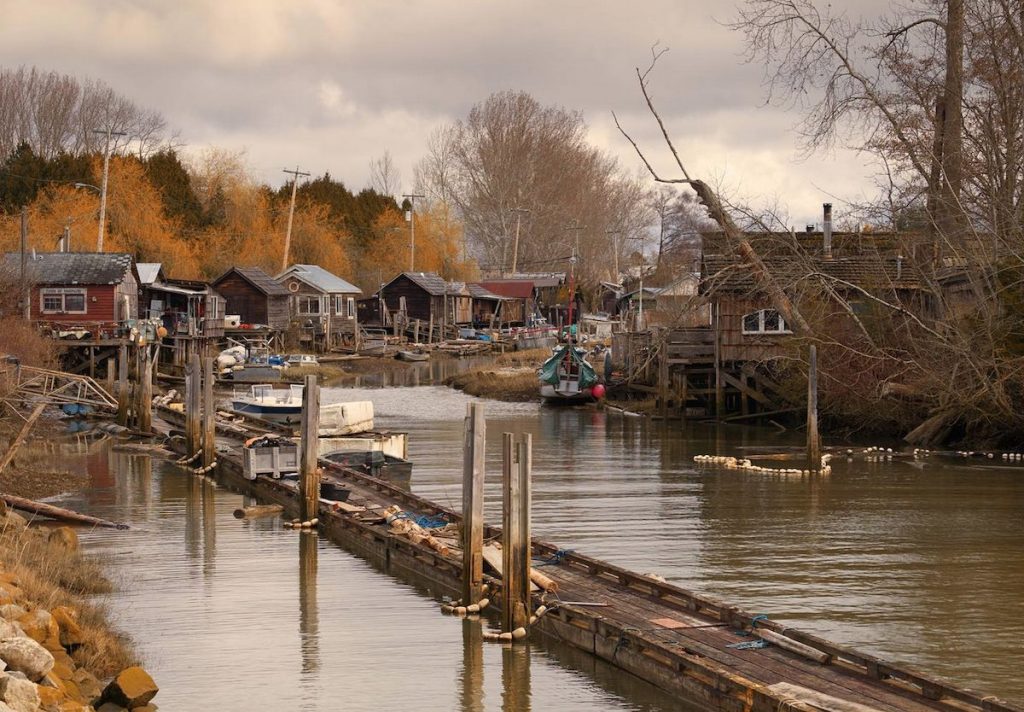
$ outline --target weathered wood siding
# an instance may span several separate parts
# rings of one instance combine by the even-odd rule
[[[382,292],[382,296],[389,312],[394,313],[400,309],[401,297],[405,297],[406,311],[409,320],[419,319],[425,322],[429,321],[432,314],[436,324],[442,324],[444,312],[444,296],[433,296],[406,276],[402,274],[385,287]]]
[[[290,314],[287,295],[269,297],[233,271],[216,284],[216,291],[226,299],[226,314],[239,315],[243,324],[265,324],[276,330],[285,330],[288,326]]]

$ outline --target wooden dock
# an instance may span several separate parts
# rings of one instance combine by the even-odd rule
[[[792,710],[845,712],[951,710],[1022,712],[1024,708],[961,688],[937,678],[828,641],[680,587],[578,553],[563,551],[556,544],[532,539],[533,556],[549,562],[541,570],[558,584],[558,594],[534,592],[533,604],[551,608],[530,630],[574,646],[684,699],[713,710],[752,712]],[[460,514],[384,482],[321,460],[323,469],[353,491],[344,509],[321,499],[318,518],[321,532],[348,550],[400,578],[425,584],[437,595],[460,596],[462,584],[462,555],[457,549],[445,555],[390,532],[380,512],[395,504],[407,512],[461,522]],[[259,431],[263,426],[218,421],[216,478],[229,487],[264,502],[282,504],[288,517],[299,515],[299,496],[295,484],[262,476],[251,482],[242,476],[240,447],[244,438]],[[157,415],[177,431],[184,425],[184,415],[161,407]],[[497,527],[484,527],[487,539],[501,534]],[[485,576],[492,592],[500,590],[497,580]]]

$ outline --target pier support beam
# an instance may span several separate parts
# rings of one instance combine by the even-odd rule
[[[816,346],[811,344],[809,356],[808,378],[807,419],[807,448],[808,468],[811,472],[821,470],[821,446],[818,425],[818,415]]]
[[[531,557],[530,534],[530,509],[531,503],[530,484],[532,465],[532,441],[529,433],[514,437],[512,433],[503,433],[503,569],[502,574],[503,630],[507,633],[528,625],[530,614],[530,575]]]
[[[483,596],[483,501],[485,474],[485,457],[486,427],[482,403],[469,403],[467,409],[464,448],[463,490],[462,495],[463,531],[463,554],[462,599],[464,605],[476,604]]]
[[[128,374],[129,370],[128,357],[128,349],[127,345],[123,344],[119,348],[119,353],[117,361],[118,373],[118,389],[117,393],[118,409],[116,421],[120,426],[127,426],[128,420],[130,396],[129,391],[129,381]]]
[[[215,428],[216,404],[214,398],[214,358],[208,357],[203,360],[202,422],[202,445],[203,453],[202,457],[203,467],[210,467],[216,461],[216,441]]]
[[[319,388],[315,375],[306,375],[304,383],[301,436],[301,451],[299,489],[301,520],[306,521],[318,516],[320,480],[318,467],[317,442],[319,430],[320,398]]]
[[[138,413],[138,429],[143,432],[149,433],[152,429],[153,374],[153,353],[150,347],[147,345],[143,347],[144,353],[139,378]]]
[[[185,428],[186,448],[190,458],[201,449],[200,423],[201,401],[201,363],[198,354],[194,353],[190,355],[185,370]]]

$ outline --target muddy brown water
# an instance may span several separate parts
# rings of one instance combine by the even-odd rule
[[[777,477],[694,467],[692,456],[703,453],[744,454],[787,450],[799,442],[794,435],[767,430],[664,424],[583,409],[553,409],[487,401],[488,449],[487,515],[499,516],[500,437],[503,431],[534,434],[534,535],[642,572],[657,573],[674,582],[984,692],[1024,704],[1024,466],[936,457],[916,464],[838,460],[830,478]],[[62,500],[66,505],[136,525],[130,532],[97,531],[82,536],[88,547],[109,557],[122,589],[111,600],[119,622],[134,638],[162,690],[158,699],[163,710],[219,709],[610,710],[678,710],[681,704],[636,679],[559,645],[537,644],[511,651],[479,643],[479,625],[440,616],[436,601],[322,539],[282,529],[275,519],[239,523],[230,513],[243,499],[148,457],[126,456],[81,436],[49,447],[64,447],[67,466],[88,468],[92,487]],[[379,426],[409,431],[414,492],[455,507],[460,496],[462,420],[469,397],[439,386],[327,389],[323,401],[373,399]]]

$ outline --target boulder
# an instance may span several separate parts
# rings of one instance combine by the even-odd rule
[[[41,701],[36,685],[27,680],[19,679],[6,674],[0,674],[0,699],[9,707],[16,712],[37,712]]]
[[[25,637],[24,631],[20,624],[9,620],[5,618],[0,618],[0,641],[20,637]]]
[[[96,708],[96,712],[127,712],[127,708],[121,706],[111,702],[107,702]]]
[[[142,667],[134,666],[126,669],[110,682],[103,692],[101,699],[105,702],[111,702],[126,708],[131,709],[145,705],[156,696],[159,689],[149,674]]]
[[[57,546],[65,549],[68,551],[77,551],[79,547],[79,542],[77,534],[71,527],[64,526],[53,529],[48,536],[48,541],[51,546]]]
[[[54,607],[51,613],[59,628],[59,634],[60,644],[65,647],[74,647],[80,645],[84,642],[84,635],[82,630],[77,621],[77,613],[74,609],[64,606]]]
[[[43,645],[48,639],[59,640],[60,630],[58,624],[50,612],[43,609],[34,609],[17,620],[27,636]]]
[[[27,610],[22,606],[10,603],[0,605],[0,617],[9,620],[16,620],[26,614]]]
[[[13,511],[9,511],[0,521],[0,530],[3,530],[9,527],[15,529],[24,529],[27,525],[27,520],[19,514]]]
[[[62,690],[52,687],[38,686],[37,690],[42,710],[49,712],[59,710],[60,704],[66,700],[66,696]]]
[[[36,641],[26,637],[20,637],[0,641],[0,658],[7,663],[8,669],[24,673],[29,680],[36,681],[45,676],[52,668],[54,664],[54,656]]]
[[[98,698],[103,689],[98,680],[89,672],[83,668],[79,668],[74,671],[71,679],[78,687],[82,698],[90,700]]]

